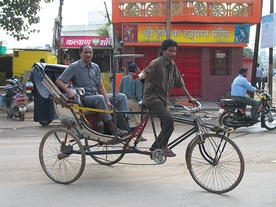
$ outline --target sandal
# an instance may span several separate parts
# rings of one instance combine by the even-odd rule
[[[152,155],[152,152],[154,151],[150,150],[146,150],[145,149],[144,154],[148,155]]]
[[[117,130],[117,135],[121,137],[123,137],[129,134],[130,133],[124,130],[118,129]]]
[[[175,152],[174,154],[170,148],[169,151],[166,151],[162,152],[165,157],[175,157],[176,156]]]

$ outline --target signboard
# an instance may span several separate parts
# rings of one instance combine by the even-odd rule
[[[106,36],[61,36],[61,48],[80,48],[83,44],[87,44],[92,46],[92,48],[112,48],[112,41],[110,37]]]
[[[176,25],[171,25],[171,29],[170,32],[171,38],[180,43],[242,43],[249,43],[249,35],[250,25],[237,25],[205,24],[178,24]],[[141,42],[139,43],[148,42],[161,42],[166,39],[166,24],[123,24],[122,30],[122,37],[124,42]]]
[[[276,46],[276,13],[274,13],[262,17],[261,26],[261,37],[260,48],[274,48],[272,47]]]

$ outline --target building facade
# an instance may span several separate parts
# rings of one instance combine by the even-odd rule
[[[98,34],[98,30],[106,25],[109,20],[98,11],[90,11],[88,14],[88,24],[82,25],[64,25],[62,28],[61,43],[60,47],[63,53],[63,64],[69,64],[74,61],[79,59],[79,50],[80,46],[84,44],[88,44],[92,46],[94,51],[93,62],[96,62],[101,68],[103,72],[109,72],[112,66],[112,59],[113,51],[111,39],[109,36],[101,36]]]
[[[261,20],[261,1],[257,0],[203,0],[199,1],[181,0],[176,1],[172,0],[171,7],[167,6],[168,0],[112,0],[112,20],[114,28],[114,32],[118,34],[120,40],[124,42],[123,53],[133,53],[145,55],[144,65],[146,66],[150,61],[159,56],[161,42],[167,38],[167,32],[169,32],[170,38],[178,42],[179,46],[175,61],[192,96],[204,101],[217,101],[220,96],[224,95],[226,91],[229,91],[232,80],[237,76],[239,68],[243,66],[243,47],[246,47],[249,42],[249,36],[250,26],[260,22]],[[182,96],[181,91],[175,88],[170,96]],[[137,59],[133,60],[142,68],[142,61]],[[123,59],[122,65],[125,66],[130,59]]]

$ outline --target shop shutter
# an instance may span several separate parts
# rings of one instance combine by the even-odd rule
[[[151,61],[159,56],[159,54],[157,54],[158,48],[159,47],[137,47],[136,50],[136,54],[144,54],[145,56],[145,58],[144,59],[142,58],[137,58],[135,62],[136,62],[137,66],[141,69],[143,69],[143,65],[145,68]],[[144,61],[144,64],[143,62]]]
[[[200,48],[196,47],[179,47],[177,51],[177,54],[174,60],[176,63],[185,83],[185,85],[189,92],[193,97],[198,98],[202,97],[201,91],[202,83],[202,79],[201,72],[202,68],[201,63],[201,52]],[[174,88],[171,94],[172,97],[181,96],[183,96],[183,93],[179,90],[181,89]]]
[[[179,47],[177,51],[177,54],[174,60],[176,63],[181,74],[182,74],[186,87],[191,95],[196,98],[198,98],[202,97],[201,90],[202,84],[201,67],[202,69],[201,62],[201,52],[200,48],[196,47]],[[145,54],[145,66],[147,66],[151,61],[159,56],[159,47],[137,47],[136,49],[136,53],[139,54]],[[174,88],[171,93],[171,97],[176,97],[183,96],[183,93],[179,90],[181,89]],[[142,68],[142,59],[137,59],[136,62],[139,68]]]

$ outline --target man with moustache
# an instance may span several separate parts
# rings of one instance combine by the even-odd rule
[[[138,75],[133,75],[132,78],[144,81],[144,87],[142,103],[150,110],[154,112],[160,120],[161,124],[161,131],[157,138],[151,147],[150,151],[157,149],[161,149],[164,156],[168,157],[172,157],[176,156],[168,146],[168,142],[170,137],[174,130],[174,119],[167,106],[172,89],[174,87],[180,88],[181,91],[188,97],[189,101],[195,103],[196,99],[192,98],[185,86],[185,84],[179,71],[174,61],[173,60],[176,54],[178,45],[173,39],[167,39],[162,43],[161,48],[160,56],[154,60]]]
[[[68,98],[76,99],[75,95],[70,89],[66,87],[65,83],[72,81],[73,87],[81,87],[85,89],[85,94],[83,102],[83,106],[107,110],[111,108],[115,105],[118,111],[122,111],[129,112],[129,108],[126,95],[122,93],[116,94],[114,98],[111,94],[107,94],[102,82],[101,71],[99,67],[96,63],[92,62],[93,55],[93,51],[91,45],[82,45],[79,52],[81,59],[70,64],[59,77],[56,81],[56,85],[66,93]],[[108,127],[112,134],[115,134],[115,129],[112,117],[109,113],[99,112],[100,115],[103,121]],[[128,132],[117,128],[117,135],[122,137],[128,134]]]

